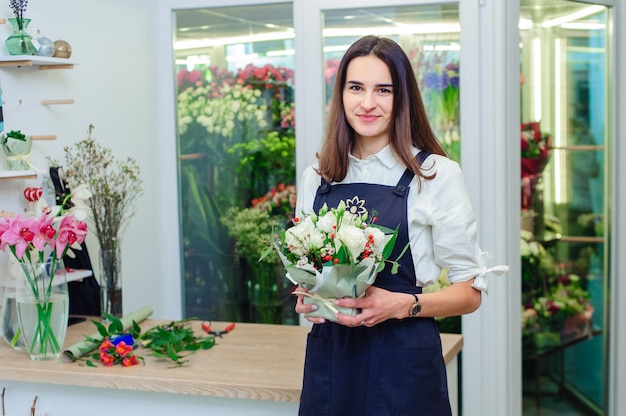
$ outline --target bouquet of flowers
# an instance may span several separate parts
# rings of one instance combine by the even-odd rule
[[[20,322],[20,326],[11,343],[15,344],[21,335],[25,341],[31,358],[38,356],[49,358],[57,357],[60,353],[65,334],[63,330],[56,331],[52,323],[57,316],[66,317],[68,304],[59,300],[54,288],[60,281],[56,277],[63,268],[62,258],[73,249],[79,249],[87,233],[87,225],[79,219],[84,218],[85,201],[91,194],[82,186],[77,186],[72,195],[68,195],[60,206],[49,207],[43,202],[36,204],[38,216],[25,216],[21,214],[14,217],[5,217],[0,223],[0,250],[10,252],[18,270],[10,269],[10,274],[24,279],[25,293],[18,298],[18,310],[23,314],[31,313],[37,319],[34,324],[25,326]],[[24,195],[29,197],[29,202],[37,203],[38,191],[27,190]],[[67,209],[71,198],[72,207]]]
[[[293,220],[295,226],[273,234],[271,246],[261,255],[261,259],[275,249],[287,271],[287,278],[295,284],[307,288],[309,292],[299,291],[294,293],[305,295],[305,303],[315,303],[319,308],[309,315],[334,320],[337,312],[352,316],[358,313],[356,309],[339,307],[332,302],[336,299],[346,297],[361,297],[367,288],[374,283],[377,273],[384,268],[386,262],[392,263],[392,273],[397,273],[398,263],[389,259],[396,241],[398,229],[393,230],[374,224],[376,216],[369,217],[367,211],[359,205],[358,197],[348,200],[350,209],[343,200],[336,208],[329,209],[326,204],[316,213]],[[400,255],[406,251],[407,245]]]

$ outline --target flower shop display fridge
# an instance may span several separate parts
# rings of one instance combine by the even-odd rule
[[[610,98],[610,52],[609,9],[604,6],[562,0],[545,3],[522,1],[520,13],[521,165],[521,216],[523,383],[526,409],[552,408],[566,397],[571,404],[572,414],[607,414],[607,361],[609,262],[607,216],[610,200],[607,194],[609,176]]]

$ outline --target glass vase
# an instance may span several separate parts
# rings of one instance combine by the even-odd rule
[[[23,18],[9,18],[8,20],[12,26],[13,32],[6,40],[5,43],[7,50],[10,55],[34,55],[37,51],[32,42],[32,38],[26,31],[31,19]]]
[[[57,359],[61,354],[68,326],[69,304],[69,296],[65,270],[62,260],[52,258],[45,263],[22,261],[18,262],[22,270],[21,283],[17,285],[16,296],[16,302],[19,327],[25,342],[25,349],[29,354],[31,359],[37,361]]]
[[[2,300],[0,304],[0,335],[8,345],[17,350],[23,350],[25,347],[25,343],[19,325],[17,313],[16,296],[16,290],[14,282],[11,284],[5,284],[0,287],[0,295]]]
[[[122,296],[121,261],[121,254],[119,246],[114,248],[101,250],[100,257],[100,293],[101,317],[103,322],[109,322],[107,315],[111,315],[117,318],[122,318]]]

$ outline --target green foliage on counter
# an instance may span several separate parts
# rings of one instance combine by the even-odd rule
[[[100,338],[86,337],[87,341],[99,345],[98,351],[91,354],[91,359],[101,362],[110,367],[110,361],[106,361],[106,355],[103,360],[102,354],[103,346],[108,345],[110,341],[125,335],[131,341],[126,343],[133,346],[134,351],[140,348],[145,348],[151,351],[149,355],[172,362],[172,367],[181,367],[189,364],[188,356],[199,350],[206,350],[212,348],[215,344],[215,335],[197,336],[191,327],[191,322],[195,318],[189,318],[158,325],[142,332],[140,327],[134,320],[131,327],[125,334],[122,322],[117,318],[111,315],[105,315],[111,323],[107,326],[100,322],[92,320],[98,331]],[[92,367],[98,366],[92,360],[86,359],[86,365]],[[126,366],[123,362],[119,363]]]

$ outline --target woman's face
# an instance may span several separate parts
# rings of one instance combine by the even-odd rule
[[[393,106],[393,86],[390,72],[386,64],[378,58],[372,55],[353,58],[347,68],[346,81],[343,91],[343,105],[347,120],[356,133],[357,139],[371,141],[372,145],[377,141],[381,148],[389,143],[389,135]]]

